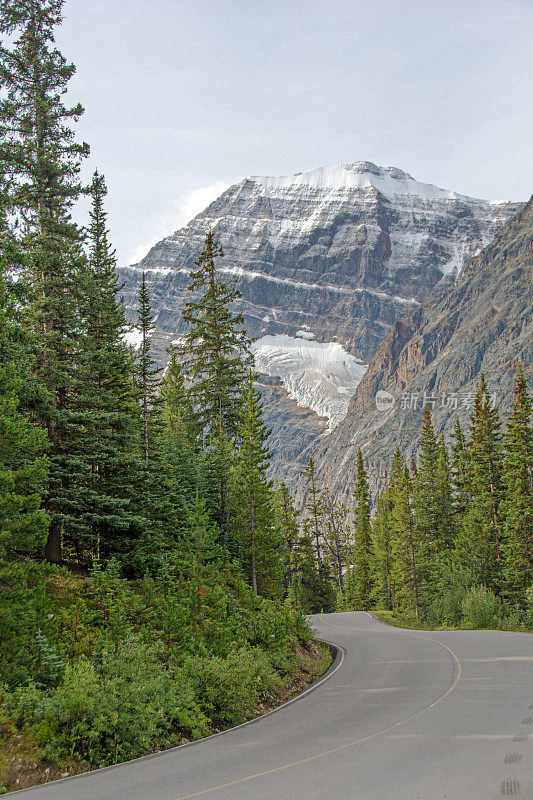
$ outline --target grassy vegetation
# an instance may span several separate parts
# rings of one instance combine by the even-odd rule
[[[527,591],[528,605],[525,612],[511,608],[483,586],[472,588],[463,594],[461,603],[449,605],[449,617],[444,620],[430,614],[426,617],[423,613],[418,617],[413,613],[403,611],[373,610],[373,615],[384,622],[399,627],[424,630],[471,630],[486,629],[522,632],[533,632],[533,588]]]
[[[255,596],[238,572],[226,567],[223,584],[205,579],[201,586],[181,585],[178,572],[169,567],[166,582],[146,578],[137,582],[122,579],[113,561],[106,570],[95,569],[87,576],[74,575],[65,568],[25,560],[15,565],[0,562],[0,597],[3,611],[0,621],[1,652],[0,727],[0,785],[3,792],[97,767],[104,766],[184,743],[241,723],[293,696],[315,680],[332,661],[329,652],[312,641],[312,633],[299,611]]]

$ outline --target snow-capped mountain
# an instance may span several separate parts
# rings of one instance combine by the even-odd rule
[[[424,404],[429,405],[437,433],[449,438],[457,420],[468,430],[474,395],[483,372],[493,402],[503,420],[509,417],[513,404],[513,392],[517,366],[521,364],[529,384],[533,384],[533,203],[533,197],[522,210],[502,228],[491,244],[467,265],[456,283],[444,291],[436,292],[421,306],[397,322],[382,341],[351,402],[347,416],[331,435],[314,444],[313,452],[320,478],[338,496],[348,497],[353,490],[357,452],[360,448],[370,468],[369,475],[373,492],[383,487],[390,472],[392,454],[398,446],[408,461],[416,455]],[[303,498],[306,489],[298,479],[298,469],[293,469],[289,480]],[[385,405],[379,402],[381,396],[389,399]]]
[[[265,389],[265,406],[270,425],[274,428],[272,446],[287,458],[340,421],[347,409],[348,400],[383,338],[398,319],[427,299],[436,286],[452,285],[466,260],[482,249],[509,218],[523,206],[519,203],[494,203],[467,197],[417,181],[399,169],[358,162],[279,177],[249,177],[230,187],[191,222],[153,247],[140,263],[121,269],[127,313],[132,320],[141,273],[145,270],[157,323],[154,346],[163,361],[165,347],[184,331],[180,315],[185,300],[188,275],[200,251],[208,228],[218,233],[225,253],[218,266],[223,273],[240,277],[241,307],[249,334],[259,340],[255,346],[258,367],[270,378]],[[272,375],[281,379],[288,394],[322,416],[298,418],[298,435],[290,436],[286,407],[281,413],[282,396]],[[281,416],[285,420],[283,435],[276,427]]]

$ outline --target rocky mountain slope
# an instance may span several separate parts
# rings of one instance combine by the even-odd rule
[[[533,325],[532,321],[533,279],[533,197],[522,211],[507,223],[489,246],[468,264],[453,287],[437,292],[419,308],[397,322],[381,343],[351,402],[348,415],[333,433],[313,448],[322,479],[339,494],[347,496],[353,483],[356,453],[361,448],[371,468],[374,490],[385,480],[394,448],[398,445],[408,458],[415,454],[424,403],[431,405],[437,431],[449,435],[456,419],[467,425],[474,392],[481,372],[485,375],[492,398],[504,419],[510,413],[516,365],[521,361],[529,378],[533,378]],[[292,465],[292,479],[297,482],[297,468]]]
[[[156,322],[153,351],[164,361],[165,348],[183,332],[180,314],[186,298],[188,277],[209,228],[219,234],[225,253],[219,267],[223,273],[240,277],[241,307],[249,334],[255,338],[256,363],[267,378],[264,388],[266,414],[273,431],[272,448],[285,456],[274,466],[281,469],[287,458],[296,460],[304,447],[336,426],[347,412],[350,399],[380,343],[394,324],[411,309],[419,307],[436,289],[452,285],[467,259],[487,244],[506,221],[522,206],[516,203],[487,203],[419,182],[397,168],[382,168],[364,161],[277,178],[251,177],[233,185],[185,227],[155,245],[141,262],[121,270],[127,314],[132,321],[141,272],[146,271]],[[291,428],[291,399],[316,413],[296,414]]]

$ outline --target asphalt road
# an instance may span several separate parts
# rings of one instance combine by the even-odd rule
[[[255,722],[193,744],[113,767],[13,794],[32,800],[187,800],[198,797],[213,800],[444,800],[493,800],[511,797],[533,800],[533,639],[532,635],[490,631],[434,632],[409,631],[387,626],[363,612],[326,615],[312,618],[317,635],[343,649],[328,677],[305,696]]]

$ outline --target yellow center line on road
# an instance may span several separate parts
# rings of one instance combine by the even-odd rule
[[[435,639],[408,632],[395,630],[401,635],[410,635],[436,643],[450,653],[457,669],[457,675],[449,688],[436,700],[418,712],[388,727],[367,736],[314,755],[261,772],[256,773],[222,784],[176,798],[176,800],[188,800],[208,794],[215,791],[224,789],[268,775],[277,773],[342,751],[371,740],[389,732],[417,718],[436,706],[450,694],[456,687],[461,677],[462,671],[461,662],[456,654],[445,644]],[[350,630],[350,626],[341,626],[330,623],[320,617],[321,622],[329,626],[346,630]]]

